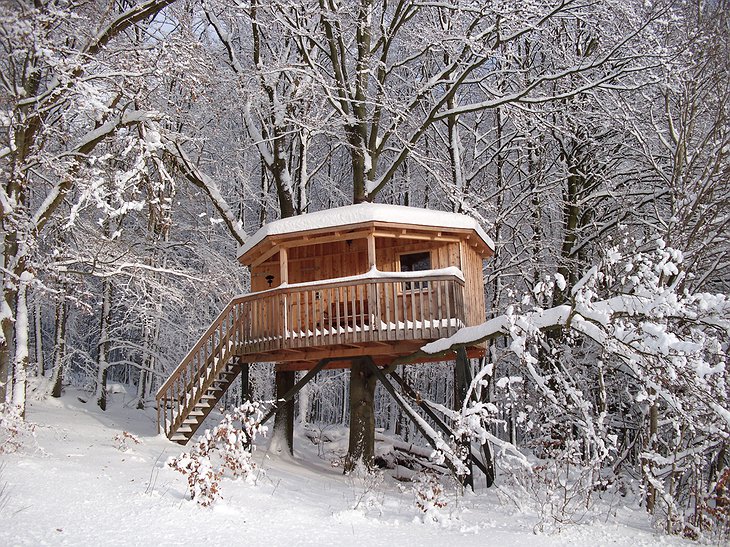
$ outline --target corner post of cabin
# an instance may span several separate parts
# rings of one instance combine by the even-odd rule
[[[375,240],[375,234],[373,229],[369,229],[367,236],[368,272],[377,266]],[[376,289],[375,284],[371,282],[367,284],[367,306],[371,317],[369,322],[371,329],[375,329],[376,322],[373,314],[375,310],[375,305],[374,305],[376,298],[375,293]],[[371,337],[373,331],[371,330]]]
[[[281,247],[279,252],[280,258],[280,280],[281,284],[288,283],[288,252],[286,247]]]
[[[286,344],[288,337],[289,315],[288,304],[288,300],[286,292],[280,292],[280,311],[279,309],[281,344]],[[280,263],[280,286],[288,283],[288,251],[286,247],[282,246],[279,251]]]
[[[375,237],[374,230],[369,230],[367,237],[368,261],[368,269],[371,269],[376,266],[376,258]]]

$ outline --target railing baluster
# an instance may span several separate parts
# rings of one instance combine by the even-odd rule
[[[426,328],[425,321],[426,317],[424,313],[424,298],[423,293],[425,289],[422,282],[419,287],[418,296],[418,320],[420,321],[420,325],[419,338],[426,338]]]
[[[395,285],[391,283],[384,283],[382,286],[382,290],[384,298],[385,313],[384,322],[386,326],[386,334],[385,338],[388,340],[392,339],[393,333],[392,334],[391,311],[391,307],[393,310],[393,314],[396,319],[394,320],[397,325],[397,312],[395,309],[395,302],[393,301],[393,297],[397,298],[397,294],[392,290]],[[376,292],[380,293],[381,289],[376,284]]]
[[[418,338],[418,326],[416,323],[416,282],[411,280],[411,285],[410,294],[408,295],[411,305],[411,336],[414,338]]]
[[[341,342],[341,312],[340,308],[341,302],[340,289],[335,287],[334,293],[335,321],[335,339],[337,343]]]
[[[428,334],[429,338],[434,338],[435,330],[435,320],[433,300],[433,292],[435,288],[434,284],[435,282],[431,282],[428,286],[428,297],[427,302],[428,306],[428,310],[427,314],[429,319],[429,327]]]
[[[447,323],[448,327],[447,330],[447,336],[451,336],[454,332],[452,318],[451,308],[452,290],[453,286],[451,282],[446,282],[446,311]]]
[[[403,327],[400,333],[399,339],[407,339],[408,325],[408,300],[406,292],[407,290],[404,285],[401,302],[402,308],[401,310],[403,314]],[[412,284],[411,289],[412,291]]]
[[[287,340],[290,335],[289,299],[287,293],[280,293],[279,298],[279,306],[278,304],[279,314],[277,324],[279,328],[277,333],[277,337],[280,341],[281,347],[286,347]]]
[[[274,335],[273,325],[274,315],[274,310],[275,300],[278,295],[273,296],[275,297],[267,299],[266,322],[266,335],[267,347],[269,348],[273,347],[272,344],[272,339]]]
[[[246,321],[247,313],[247,307],[246,303],[241,302],[237,303],[238,313],[238,324],[236,355],[242,355],[246,353],[246,344],[247,340],[246,325],[249,323]]]
[[[300,328],[301,332],[301,337],[299,345],[300,346],[304,345],[305,341],[308,340],[309,334],[309,291],[303,290],[301,293],[301,310],[300,314],[301,322]]]
[[[329,335],[329,344],[334,344],[335,340],[334,335],[335,335],[335,331],[333,323],[334,320],[332,312],[332,305],[334,301],[333,290],[330,286],[327,290],[326,308],[328,316],[329,327],[328,331]]]
[[[374,291],[373,289],[374,285],[373,283],[366,283],[363,288],[364,294],[363,298],[367,301],[367,311],[368,339],[374,341],[379,340],[379,332],[377,328],[375,315],[376,311],[376,301]]]
[[[356,296],[359,295],[359,300],[360,311],[358,323],[359,325],[359,331],[358,342],[361,342],[367,339],[367,334],[365,329],[366,325],[366,314],[367,310],[365,310],[364,300],[365,286],[361,285],[357,285],[355,290]]]
[[[324,343],[324,337],[323,298],[323,292],[320,288],[312,291],[312,301],[313,319],[312,317],[313,324],[317,331],[317,341],[320,345]]]

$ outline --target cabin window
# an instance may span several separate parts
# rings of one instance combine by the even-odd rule
[[[400,272],[409,272],[431,270],[431,257],[430,252],[420,252],[416,253],[400,254]],[[428,282],[424,281],[413,282],[414,287],[413,288],[417,290],[426,289],[428,286]],[[404,290],[410,290],[412,283],[407,280],[404,284]]]

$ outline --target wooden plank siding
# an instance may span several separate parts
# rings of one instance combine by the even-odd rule
[[[462,259],[461,267],[465,280],[465,288],[464,292],[466,321],[469,326],[481,324],[486,320],[486,311],[483,278],[483,260],[480,254],[471,246],[463,242],[460,245],[460,251]]]

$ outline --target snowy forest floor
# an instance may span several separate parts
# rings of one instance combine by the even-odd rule
[[[190,501],[184,477],[164,465],[168,458],[179,455],[182,448],[156,433],[154,412],[142,413],[115,401],[110,410],[103,413],[92,404],[80,402],[81,392],[69,392],[60,400],[33,401],[28,410],[27,420],[35,425],[35,440],[27,439],[24,447],[15,453],[0,455],[0,523],[0,545],[204,545],[384,545],[534,545],[680,545],[689,543],[654,531],[642,509],[614,506],[615,517],[566,526],[559,533],[534,534],[537,514],[519,511],[492,489],[457,495],[453,486],[448,492],[448,505],[441,510],[441,523],[423,523],[422,513],[416,508],[412,484],[396,481],[386,469],[380,483],[361,477],[345,477],[306,437],[297,436],[294,460],[269,458],[264,438],[254,457],[259,467],[254,483],[224,479],[221,484],[223,498],[208,509]],[[124,452],[117,447],[114,437],[125,430],[141,440]]]

